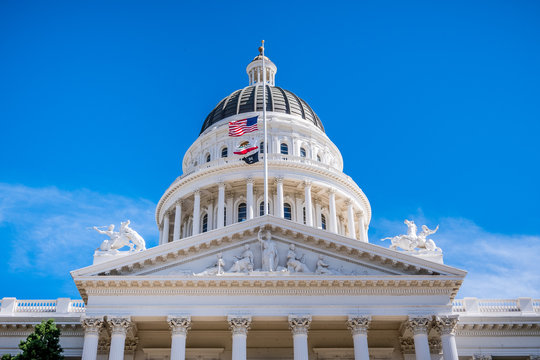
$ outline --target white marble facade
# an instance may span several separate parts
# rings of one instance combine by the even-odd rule
[[[96,254],[94,264],[74,271],[72,275],[83,300],[22,300],[6,297],[2,299],[0,315],[0,354],[17,352],[17,345],[41,319],[55,318],[62,331],[61,343],[68,359],[224,359],[420,359],[538,359],[540,355],[540,300],[528,298],[500,300],[454,299],[467,272],[444,264],[441,251],[426,238],[429,229],[413,238],[422,240],[424,245],[405,252],[380,242],[370,243],[368,237],[371,209],[368,199],[355,182],[343,172],[343,160],[339,151],[320,127],[300,116],[281,111],[267,111],[269,133],[267,154],[269,167],[270,215],[263,215],[263,163],[247,165],[232,153],[243,139],[258,145],[262,142],[262,131],[245,135],[242,139],[228,137],[228,121],[259,115],[260,111],[241,111],[206,128],[187,151],[182,162],[182,174],[166,190],[156,208],[156,223],[160,233],[159,246],[130,252],[106,249]],[[261,86],[261,59],[260,55],[248,65],[249,86]],[[268,60],[268,86],[275,86],[277,67]],[[393,246],[404,239],[412,240],[409,234],[394,239]]]

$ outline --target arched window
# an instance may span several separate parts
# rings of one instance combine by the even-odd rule
[[[280,150],[281,154],[286,155],[288,155],[288,145],[286,143],[282,143],[280,146]]]
[[[285,203],[284,206],[284,218],[288,220],[292,220],[292,209],[290,204],[289,203]]]
[[[260,203],[259,209],[260,211],[259,210],[260,214],[258,215],[263,216],[265,212],[265,210],[264,201]]]
[[[228,208],[224,207],[224,214],[223,217],[224,215],[223,223],[225,227],[227,224],[227,209]]]
[[[303,207],[303,223],[306,224],[306,209],[307,208]]]
[[[321,226],[323,230],[326,230],[327,228],[326,223],[326,219],[325,215],[321,214]]]
[[[321,162],[321,158],[320,155],[317,155],[317,161]]]
[[[206,214],[203,216],[202,225],[202,231],[203,233],[208,231],[208,214]]]
[[[247,218],[247,208],[246,203],[242,203],[238,205],[238,222],[241,222],[246,220]]]
[[[303,148],[300,148],[300,156],[305,158],[306,156],[306,152],[305,148],[301,147]]]
[[[222,148],[221,153],[221,157],[224,158],[228,156],[228,151],[227,147],[223,147],[225,148]]]
[[[264,150],[264,142],[260,142],[259,151],[262,155],[265,151]]]
[[[210,162],[211,160],[211,155],[209,154],[207,154],[206,158],[206,162]]]

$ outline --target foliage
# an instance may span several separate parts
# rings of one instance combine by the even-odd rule
[[[26,340],[22,341],[19,345],[19,349],[21,349],[22,353],[14,356],[7,354],[2,356],[1,360],[63,360],[64,358],[62,354],[63,351],[59,343],[60,331],[55,325],[54,320],[50,319],[49,321],[43,321],[37,325],[33,333],[28,336]]]

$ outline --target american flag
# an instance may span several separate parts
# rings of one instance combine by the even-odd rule
[[[229,136],[234,137],[238,137],[244,135],[242,134],[253,132],[258,130],[257,124],[258,116],[249,118],[230,122],[229,123]]]

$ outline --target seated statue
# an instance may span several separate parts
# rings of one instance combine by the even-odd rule
[[[295,246],[296,245],[292,244],[289,246],[289,250],[287,256],[287,261],[286,265],[288,270],[291,272],[311,272],[307,266],[304,262],[304,254],[302,257],[298,258],[295,251]]]
[[[236,260],[229,270],[229,272],[249,272],[253,271],[253,260],[254,256],[252,251],[250,249],[250,244],[244,245],[244,249],[243,253],[239,256],[234,256]]]
[[[328,264],[324,262],[324,257],[321,253],[318,258],[316,271],[316,274],[334,274],[334,271],[331,270]]]

